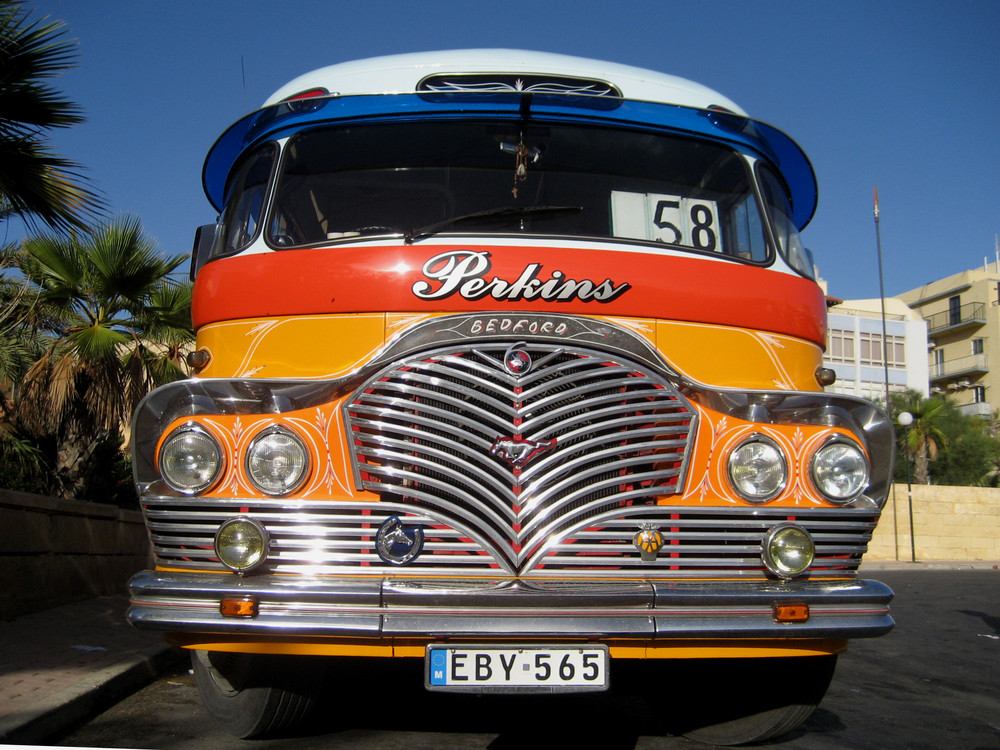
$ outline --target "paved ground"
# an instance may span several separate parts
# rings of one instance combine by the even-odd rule
[[[42,742],[84,718],[94,715],[150,681],[184,657],[180,652],[166,646],[158,634],[134,630],[125,620],[126,596],[86,600],[0,623],[0,743],[23,743]],[[922,569],[953,570],[974,568],[997,569],[997,563],[965,564],[915,564],[865,565],[862,574],[877,578],[879,569],[909,570]]]
[[[0,742],[28,743],[42,740],[56,731],[103,708],[149,681],[178,658],[179,653],[163,644],[161,635],[136,631],[125,620],[126,596],[112,596],[81,601],[0,623]]]

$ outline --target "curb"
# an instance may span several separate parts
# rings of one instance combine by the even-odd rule
[[[179,662],[184,656],[182,650],[164,643],[150,647],[112,666],[90,674],[84,679],[56,693],[39,700],[20,712],[0,718],[0,741],[21,744],[43,743],[75,723],[108,707],[121,698],[151,682],[165,669]]]
[[[1000,562],[992,561],[959,562],[951,561],[872,561],[862,563],[859,569],[859,573],[866,573],[870,571],[885,571],[926,570],[949,571],[976,570],[983,571],[1000,571]]]

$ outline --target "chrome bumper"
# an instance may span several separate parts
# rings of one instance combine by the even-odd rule
[[[232,575],[144,571],[131,579],[128,619],[136,628],[179,633],[216,633],[295,637],[309,636],[386,638],[467,637],[704,639],[709,638],[853,638],[879,636],[893,628],[889,605],[893,592],[878,581],[704,582],[551,582],[439,580],[390,578],[350,579],[315,579],[286,576],[239,577]],[[258,614],[251,618],[224,617],[219,611],[222,597],[250,597],[258,603]],[[780,623],[774,617],[776,605],[808,604],[810,616],[806,622]]]

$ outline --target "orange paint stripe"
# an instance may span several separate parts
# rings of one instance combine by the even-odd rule
[[[463,246],[462,251],[487,253],[488,268],[480,275],[487,283],[495,278],[510,283],[532,276],[540,284],[546,281],[589,281],[607,288],[628,286],[610,301],[580,300],[555,301],[496,298],[485,292],[479,299],[465,299],[457,293],[434,298],[443,281],[425,277],[424,266],[432,257],[461,248],[420,244],[409,246],[315,248],[222,258],[205,265],[196,281],[193,314],[196,328],[212,322],[268,316],[374,312],[501,311],[536,311],[653,318],[726,325],[790,335],[825,345],[826,303],[818,284],[800,277],[743,264],[698,257],[671,257],[640,253],[561,248]],[[414,293],[414,285],[423,282],[425,298]]]

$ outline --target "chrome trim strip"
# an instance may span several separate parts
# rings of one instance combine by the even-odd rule
[[[190,574],[144,571],[130,581],[131,603],[127,618],[136,628],[181,633],[249,634],[294,637],[301,636],[432,637],[436,634],[483,637],[640,637],[656,639],[697,638],[853,638],[883,635],[894,626],[889,611],[892,590],[876,581],[775,582],[765,581],[721,582],[531,582],[496,579],[475,581],[431,579],[409,580],[376,577],[352,579]],[[257,596],[260,614],[254,619],[224,618],[217,609],[222,596]],[[771,612],[777,603],[808,603],[811,614],[808,622],[791,624],[775,623]]]

